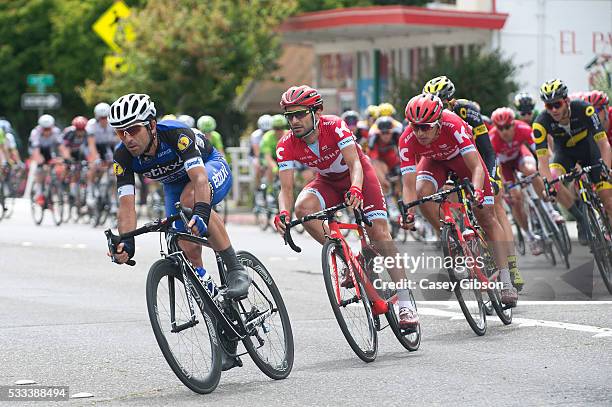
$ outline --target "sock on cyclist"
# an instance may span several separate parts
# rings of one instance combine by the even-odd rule
[[[511,278],[508,268],[504,268],[500,270],[500,281],[503,283],[505,288],[508,287],[512,287]]]
[[[510,255],[508,256],[507,257],[509,270],[514,270],[516,271],[518,269],[517,264],[517,259],[516,255]]]
[[[583,213],[581,209],[582,203],[578,200],[575,201],[575,202],[568,210],[576,220],[576,221],[581,223],[582,225],[585,221]]]
[[[220,256],[227,268],[228,272],[231,272],[235,270],[244,270],[243,266],[239,263],[237,259],[236,254],[231,244],[228,248],[219,252]]]
[[[398,297],[398,304],[399,308],[408,308],[413,311],[415,311],[415,305],[412,300],[410,295],[410,291],[406,289],[401,289],[397,291]]]

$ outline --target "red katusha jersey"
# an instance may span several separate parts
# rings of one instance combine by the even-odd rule
[[[350,175],[348,167],[343,158],[341,151],[345,147],[356,144],[354,136],[345,123],[340,117],[332,115],[321,115],[318,125],[319,136],[317,142],[311,145],[306,144],[303,139],[296,138],[291,130],[278,142],[276,152],[279,171],[294,169],[298,162],[314,170],[321,176],[334,180],[341,179]],[[361,149],[357,148],[358,154],[362,165],[367,159]]]
[[[471,151],[477,151],[474,143],[470,126],[457,115],[445,109],[442,114],[440,134],[432,143],[426,146],[419,143],[415,136],[411,127],[409,126],[405,129],[399,140],[399,153],[401,161],[401,174],[416,172],[416,165],[419,157],[423,157],[438,161],[444,161],[456,158],[459,154],[463,155]]]
[[[534,140],[531,126],[524,122],[519,120],[514,120],[514,136],[512,142],[508,143],[503,140],[500,135],[499,131],[496,126],[489,132],[491,142],[497,156],[497,158],[500,163],[504,163],[518,158],[523,144],[527,144],[535,152],[535,140]]]

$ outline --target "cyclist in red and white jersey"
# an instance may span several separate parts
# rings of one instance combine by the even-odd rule
[[[379,181],[383,188],[384,193],[387,194],[391,186],[387,179],[387,175],[399,174],[400,161],[397,147],[397,143],[404,127],[401,124],[389,116],[378,117],[370,132],[369,141],[369,146],[367,154],[371,159]],[[395,123],[399,123],[398,129]]]
[[[535,154],[535,142],[532,131],[531,126],[521,120],[515,120],[515,114],[513,110],[507,107],[495,109],[491,117],[495,126],[490,132],[490,138],[499,163],[503,179],[507,183],[516,182],[515,172],[519,171],[526,176],[534,174],[537,170]],[[510,189],[511,206],[512,212],[517,222],[526,235],[530,243],[532,254],[537,255],[542,254],[542,248],[539,242],[540,237],[532,234],[528,229],[527,216],[524,210],[522,194],[519,188]],[[564,218],[545,200],[544,191],[544,184],[541,177],[537,177],[532,180],[536,192],[544,202],[544,206],[556,223],[564,223]]]
[[[371,241],[382,255],[392,257],[397,254],[388,228],[386,206],[381,187],[374,170],[368,159],[357,145],[354,136],[340,117],[331,115],[322,115],[323,101],[319,92],[308,86],[292,86],[282,95],[281,104],[291,129],[277,144],[277,157],[281,187],[279,198],[279,214],[275,219],[275,225],[280,234],[284,233],[286,222],[290,221],[294,203],[293,190],[295,168],[299,162],[314,170],[317,174],[314,180],[307,184],[297,198],[295,205],[295,213],[298,218],[344,202],[354,208],[363,208],[364,215],[374,224],[367,229]],[[409,290],[398,290],[400,326],[409,326],[418,324],[418,315],[410,300]],[[322,221],[314,220],[303,224],[311,236],[321,243],[326,241]],[[406,278],[402,269],[393,269],[389,271],[395,282]]]
[[[594,107],[603,128],[606,132],[609,143],[612,145],[612,106],[609,106],[609,99],[606,93],[598,90],[593,90],[593,91],[585,93],[583,99]]]
[[[495,260],[500,272],[500,280],[505,284],[501,292],[503,304],[515,304],[518,298],[516,289],[512,286],[504,242],[504,232],[495,215],[493,192],[488,172],[483,160],[476,149],[469,125],[455,114],[445,109],[440,98],[434,95],[425,93],[413,97],[407,104],[405,114],[410,124],[403,133],[399,140],[404,201],[408,202],[436,193],[446,180],[449,172],[454,172],[460,179],[469,178],[474,186],[474,200],[483,207],[474,207],[474,214],[492,244]],[[428,219],[438,221],[431,224],[435,227],[439,227],[438,213],[424,213],[428,211],[436,211],[435,207],[421,207],[422,212]],[[409,211],[404,228],[412,227],[416,208],[412,207]]]

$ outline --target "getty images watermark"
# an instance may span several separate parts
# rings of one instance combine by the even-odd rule
[[[453,257],[447,256],[430,256],[423,253],[417,256],[397,253],[395,256],[378,256],[371,259],[370,269],[380,275],[386,271],[393,270],[402,270],[407,274],[414,274],[418,271],[428,269],[439,269],[451,270],[455,277],[454,281],[433,281],[427,278],[421,278],[417,282],[404,277],[398,281],[388,281],[382,278],[373,279],[373,287],[378,290],[390,290],[407,289],[414,290],[418,288],[428,290],[445,290],[452,291],[456,289],[458,285],[462,289],[476,289],[480,290],[495,289],[503,289],[503,282],[486,280],[484,270],[486,263],[482,257],[460,256]],[[479,274],[478,270],[482,270]]]

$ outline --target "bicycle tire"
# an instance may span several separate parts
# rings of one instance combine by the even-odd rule
[[[397,310],[397,304],[389,303],[389,308],[385,315],[389,325],[396,338],[404,348],[411,352],[417,351],[419,349],[422,335],[421,324],[417,324],[415,329],[405,329],[400,327]],[[417,310],[416,302],[411,291],[410,293],[411,301]]]
[[[196,315],[199,309],[201,319],[198,323],[204,323],[208,334],[208,341],[211,347],[211,361],[208,374],[200,380],[185,370],[172,351],[162,328],[161,323],[157,298],[159,283],[165,276],[168,281],[168,295],[170,295],[170,285],[175,285],[176,281],[183,283],[183,276],[178,266],[169,259],[160,259],[152,265],[147,276],[146,289],[147,308],[151,325],[157,342],[164,357],[172,370],[182,383],[194,392],[202,394],[212,393],[218,385],[221,375],[221,350],[215,326],[214,317],[209,314],[203,308],[204,303],[201,299],[205,294],[202,287],[191,274],[188,274],[194,292],[200,299],[195,301]],[[185,288],[174,288],[175,298],[177,292],[185,293]]]
[[[516,228],[516,246],[517,250],[522,257],[526,254],[526,245],[524,237],[521,230],[520,226],[515,222],[514,224]]]
[[[552,266],[556,266],[557,263],[553,248],[552,249],[553,244],[551,240],[547,237],[547,232],[544,225],[540,222],[535,205],[529,205],[529,216],[533,224],[534,232],[536,235],[540,236],[544,254],[546,258],[548,258]]]
[[[63,214],[63,208],[64,204],[63,199],[63,195],[61,190],[61,186],[56,182],[52,182],[50,186],[48,194],[49,200],[49,205],[54,223],[56,226],[60,226],[62,222]]]
[[[273,314],[257,324],[256,332],[243,338],[243,343],[249,354],[254,362],[262,372],[272,379],[279,380],[286,378],[290,373],[292,369],[294,360],[294,343],[290,319],[280,291],[277,286],[272,277],[263,264],[251,253],[244,251],[238,251],[237,254],[238,261],[249,271],[254,271],[249,273],[253,279],[253,283],[249,289],[249,295],[247,298],[251,305],[255,303],[254,299],[257,292],[261,293],[267,302],[271,302],[270,298],[263,293],[263,285],[267,287],[268,291],[272,298],[273,306],[273,312],[278,312],[282,326],[282,331],[284,343],[283,349],[285,357],[275,365],[271,364],[257,351],[263,347],[261,334],[264,334],[268,339],[268,343],[272,342],[271,337],[266,330],[269,330],[271,317]],[[258,346],[252,341],[256,333],[260,346]],[[255,273],[259,275],[260,279],[255,279]],[[239,304],[244,305],[245,300],[241,300]],[[252,307],[249,312],[253,311]]]
[[[5,186],[6,183],[2,180],[0,178],[0,220],[4,219],[5,213]]]
[[[336,265],[339,261],[344,263],[344,258],[338,253],[342,253],[342,247],[335,241],[329,240],[323,245],[322,252],[322,266],[325,285],[329,300],[336,319],[341,330],[350,347],[361,360],[368,363],[374,361],[377,355],[378,347],[378,343],[377,330],[375,325],[370,302],[362,283],[358,275],[354,275],[361,298],[357,298],[356,291],[354,296],[347,301],[358,302],[363,309],[369,334],[367,339],[371,343],[367,343],[362,347],[357,341],[347,325],[347,321],[340,309],[340,305],[336,296],[336,289],[340,290],[340,277],[337,266],[335,271],[333,265],[330,261],[330,256],[336,256]],[[341,308],[347,309],[352,303],[348,303]],[[352,290],[356,290],[353,286]]]
[[[554,247],[557,251],[565,266],[568,270],[570,267],[569,258],[568,253],[565,247],[562,236],[556,223],[551,219],[549,214],[543,207],[541,201],[538,200],[537,207],[543,220],[544,220],[545,228],[549,230],[551,234],[551,239]]]
[[[31,209],[32,217],[36,225],[41,225],[44,218],[44,214],[45,210],[44,206],[36,202],[36,197],[37,195],[33,186],[30,193]]]
[[[559,224],[558,224],[565,247],[567,250],[568,255],[572,253],[572,244],[567,227],[566,223],[565,221]]]
[[[470,309],[462,292],[461,284],[458,283],[454,291],[463,314],[472,330],[479,336],[483,336],[486,332],[487,328],[486,313],[484,302],[480,290],[470,289],[466,289],[466,294],[473,292],[476,303],[478,315],[475,317]],[[458,254],[465,256],[461,247],[458,239],[455,235],[455,230],[450,226],[446,226],[442,228],[441,239],[443,251],[446,258],[455,258]],[[451,281],[459,283],[460,281],[455,277],[453,269],[448,269],[449,276]]]
[[[609,236],[612,231],[607,216],[603,215],[591,205],[586,208],[589,227],[592,231],[589,235],[589,240],[591,251],[595,258],[600,274],[609,293],[612,294],[612,251],[610,246],[611,242],[606,239],[605,232],[601,229],[606,228]]]

